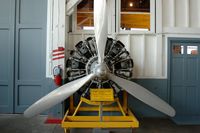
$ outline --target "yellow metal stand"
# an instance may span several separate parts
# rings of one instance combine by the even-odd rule
[[[63,119],[61,125],[63,129],[64,127],[65,133],[69,132],[70,127],[71,128],[135,128],[139,127],[139,123],[135,116],[133,114],[127,107],[127,93],[123,91],[123,107],[121,104],[118,98],[113,99],[113,101],[103,101],[105,102],[99,101],[94,101],[86,99],[82,97],[81,98],[79,103],[77,107],[74,107],[73,98],[73,96],[70,97],[70,107],[68,111],[66,113]],[[79,116],[78,117],[77,112],[86,112],[84,111],[91,112],[99,112],[99,115],[95,116]],[[104,112],[104,111],[109,112],[121,112],[121,116],[101,116],[101,111]],[[84,103],[91,106],[80,106]]]

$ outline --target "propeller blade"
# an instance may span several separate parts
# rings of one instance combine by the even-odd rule
[[[100,65],[103,62],[104,58],[104,53],[107,40],[107,32],[108,34],[107,27],[107,11],[106,0],[94,0],[94,19],[95,35],[96,41],[98,53],[98,61]]]
[[[167,103],[143,87],[135,83],[116,76],[110,73],[109,75],[108,73],[108,78],[112,80],[116,83],[121,87],[124,89],[130,94],[143,102],[159,111],[164,113],[171,117],[175,116],[175,110]]]
[[[28,117],[32,117],[50,108],[66,99],[74,93],[87,82],[95,77],[95,74],[91,74],[84,77],[71,82],[64,85],[56,89],[40,99],[32,105],[24,112],[24,116],[30,118]]]

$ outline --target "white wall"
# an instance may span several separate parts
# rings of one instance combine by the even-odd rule
[[[121,34],[119,32],[116,37],[116,38],[122,41],[125,45],[128,51],[130,52],[135,64],[133,74],[135,78],[167,78],[167,43],[166,39],[168,36],[173,37],[193,37],[193,34],[195,35],[194,37],[198,37],[198,34],[200,34],[200,1],[198,0],[157,0],[155,5],[156,9],[156,26],[155,31],[157,32],[151,33],[131,33],[129,32]],[[69,41],[68,43],[69,49],[73,49],[73,46],[79,41],[85,39],[89,36],[94,34],[83,33],[85,32],[79,33],[71,33],[69,36]],[[115,34],[114,32],[110,34]],[[109,30],[112,31],[114,30]]]
[[[162,9],[163,15],[162,13],[163,23],[163,32],[166,33],[175,33],[179,34],[184,33],[188,33],[192,34],[193,33],[198,33],[199,35],[200,31],[199,29],[200,27],[200,1],[198,0],[162,0]]]
[[[53,50],[59,49],[57,48],[60,47],[64,47],[65,49],[65,35],[66,37],[65,30],[65,0],[48,0],[48,13],[47,31],[47,50],[46,69],[46,77],[53,77],[53,68],[56,66],[60,66],[63,70],[65,66],[65,59],[53,60],[53,58],[60,57],[64,55],[54,56],[53,55]],[[60,52],[55,52],[58,53],[62,53]]]
[[[109,32],[109,36],[111,36],[122,41],[125,45],[127,49],[130,53],[134,61],[135,66],[134,67],[133,74],[135,78],[167,78],[167,37],[179,37],[190,38],[194,37],[196,38],[200,38],[200,0],[156,0],[152,0],[156,9],[156,13],[153,16],[155,19],[156,26],[154,27],[153,32],[141,33],[129,32],[125,32],[121,33],[117,31],[116,34],[113,29],[114,26],[111,23],[114,23],[115,16],[114,9],[114,5],[109,0],[110,10],[109,15],[110,20],[109,21],[112,26],[110,26]],[[71,32],[67,38],[66,46],[68,50],[73,49],[75,44],[80,41],[85,39],[90,36],[94,36],[92,32],[85,32],[75,31]]]

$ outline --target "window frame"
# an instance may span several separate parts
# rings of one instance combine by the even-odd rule
[[[156,4],[156,0],[150,0],[150,31],[147,31],[143,30],[145,31],[139,30],[140,31],[136,30],[120,30],[121,24],[121,0],[116,0],[116,30],[117,34],[138,34],[151,33],[155,33],[155,20],[156,10],[155,12]]]
[[[155,25],[156,23],[155,17],[156,13],[156,9],[155,11],[156,5],[156,0],[150,0],[150,31],[146,31],[130,30],[120,30],[121,20],[121,14],[120,16],[121,10],[121,0],[108,0],[108,4],[110,12],[108,12],[108,35],[111,35],[116,36],[116,34],[150,34],[155,33],[156,29]],[[94,30],[78,30],[77,27],[77,8],[75,8],[73,13],[72,16],[72,33],[77,34],[94,34]]]
[[[115,0],[107,0],[107,6],[111,7],[108,9],[112,11],[110,12],[108,12],[108,35],[110,35],[114,33],[113,31],[115,31],[115,17],[114,19],[115,15]],[[77,25],[77,7],[76,7],[72,15],[72,33],[77,34],[94,34],[94,30],[82,30],[84,29],[78,30]],[[114,23],[114,26],[111,24]]]
[[[77,8],[76,6],[74,13],[72,15],[72,25],[73,25],[72,29],[72,33],[87,33],[94,34],[94,30],[85,30],[81,29],[83,30],[78,30],[77,23]]]
[[[78,33],[76,34],[83,33],[87,33],[94,34],[94,30],[78,30],[77,27],[77,6],[74,10],[74,11],[72,15],[72,33]]]

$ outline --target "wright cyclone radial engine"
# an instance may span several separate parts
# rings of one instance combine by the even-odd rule
[[[67,81],[70,82],[79,78],[83,77],[92,73],[92,72],[96,70],[94,69],[96,65],[98,65],[97,49],[96,48],[95,38],[91,37],[90,37],[85,40],[86,41],[81,41],[75,45],[75,50],[70,51],[70,56],[66,63],[67,72],[66,73],[67,77]],[[124,44],[122,42],[114,40],[111,38],[107,38],[107,41],[104,55],[104,60],[108,71],[122,78],[126,79],[130,79],[132,76],[132,70],[134,65],[129,53],[125,48]],[[116,94],[120,91],[120,87],[115,83],[111,80],[105,79],[107,78],[101,78],[97,77],[92,80],[83,86],[78,92],[81,96],[90,99],[90,88],[114,88]]]

